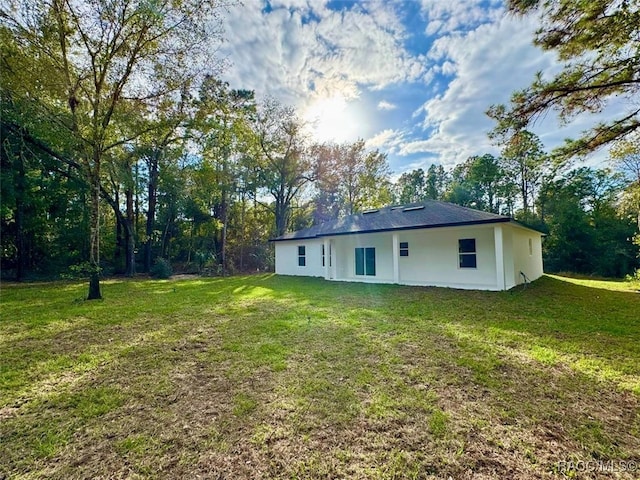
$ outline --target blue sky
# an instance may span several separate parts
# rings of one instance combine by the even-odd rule
[[[508,102],[512,91],[528,86],[537,70],[551,76],[561,68],[553,53],[539,50],[531,44],[537,24],[536,18],[520,18],[506,13],[502,2],[495,0],[331,1],[309,0],[245,0],[244,5],[230,8],[224,15],[226,39],[219,53],[229,62],[222,76],[235,88],[255,89],[258,100],[268,95],[296,108],[313,140],[345,142],[363,138],[369,147],[387,153],[394,174],[436,163],[449,168],[472,155],[499,154],[499,148],[491,144],[486,134],[494,124],[484,113],[491,104]],[[616,110],[614,105],[600,116],[580,116],[568,125],[560,125],[552,112],[532,127],[549,150]],[[606,152],[599,152],[588,162],[598,166],[606,157]]]

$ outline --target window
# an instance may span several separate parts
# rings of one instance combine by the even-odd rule
[[[476,239],[459,239],[459,268],[477,268],[476,249]]]
[[[325,264],[325,246],[326,245],[322,244],[321,249],[322,265],[324,268]]]
[[[298,265],[303,267],[306,266],[306,247],[304,246],[298,246]]]
[[[409,247],[408,242],[400,242],[400,246],[399,244],[400,250],[400,256],[403,257],[408,257],[409,255]]]
[[[533,247],[532,238],[530,238],[528,239],[529,255],[532,256],[533,252]]]
[[[355,264],[356,275],[376,276],[375,259],[375,248],[369,247],[367,248],[355,248]]]

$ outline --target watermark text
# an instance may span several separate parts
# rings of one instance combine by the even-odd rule
[[[588,460],[584,461],[578,460],[576,461],[561,461],[557,462],[557,468],[559,473],[578,472],[586,473],[589,472],[598,472],[602,473],[606,472],[610,473],[631,472],[640,472],[640,462],[633,460]]]

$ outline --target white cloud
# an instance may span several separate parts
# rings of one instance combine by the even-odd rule
[[[446,34],[463,31],[474,28],[485,23],[491,23],[497,20],[502,10],[502,2],[499,0],[493,0],[489,2],[485,0],[422,0],[421,5],[422,12],[428,22],[426,32],[427,35]]]
[[[272,3],[273,10],[268,13],[262,12],[262,2],[248,1],[244,7],[230,9],[225,19],[228,42],[223,48],[233,65],[225,75],[233,86],[257,90],[258,97],[270,94],[287,103],[303,106],[315,98],[340,96],[349,99],[357,98],[362,88],[379,89],[391,84],[418,79],[425,74],[424,59],[412,56],[404,50],[402,43],[405,32],[391,5],[381,1],[366,4],[367,12],[359,7],[341,11],[332,11],[313,2],[290,0]],[[279,8],[282,4],[299,9]]]
[[[417,139],[404,145],[400,153],[405,155],[426,152],[438,154],[443,164],[452,165],[465,159],[471,155],[497,151],[486,135],[495,123],[484,114],[491,104],[508,102],[512,91],[528,85],[535,71],[550,69],[555,63],[551,55],[543,53],[531,45],[531,36],[534,26],[531,22],[505,16],[500,21],[490,24],[484,24],[464,34],[457,33],[443,36],[435,41],[428,56],[440,63],[442,73],[456,73],[443,92],[426,101],[414,114],[424,114],[423,128],[430,133],[428,138]]]
[[[394,104],[384,100],[383,100],[378,103],[377,108],[379,110],[393,110],[397,108],[397,105]]]
[[[386,151],[388,153],[397,153],[404,141],[406,132],[400,130],[386,129],[379,132],[371,138],[367,139],[365,143],[367,148],[375,148]]]

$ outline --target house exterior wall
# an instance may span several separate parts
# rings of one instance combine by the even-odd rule
[[[505,289],[509,289],[516,285],[517,278],[514,275],[514,266],[513,243],[513,228],[510,226],[506,226],[502,228],[503,236],[503,256],[504,260],[503,264]]]
[[[494,224],[409,230],[390,232],[341,235],[325,238],[278,241],[275,245],[277,274],[322,277],[333,280],[449,287],[467,289],[495,290],[508,289],[523,281],[520,271],[524,272],[531,282],[542,275],[541,235],[537,232],[505,223]],[[356,275],[355,249],[369,247],[375,248],[376,275]],[[460,268],[459,263],[458,240],[475,238],[477,268]],[[306,266],[298,266],[298,246],[305,246]],[[400,256],[398,245],[408,242],[408,256]],[[326,267],[322,265],[322,248],[325,244],[325,259]],[[502,252],[502,262],[496,262],[496,254]],[[503,271],[498,273],[496,265],[503,264]],[[394,271],[394,254],[397,261],[397,273]],[[329,267],[329,249],[331,253],[331,267]],[[396,247],[394,252],[394,236],[396,236]],[[529,248],[530,238],[532,247],[530,255]]]
[[[283,241],[275,243],[275,273],[283,275],[311,276],[318,277],[325,277],[325,269],[322,265],[322,251],[323,239],[314,239]],[[298,266],[298,246],[305,246],[305,254],[306,266]],[[327,261],[328,257],[327,255],[324,260]]]
[[[413,285],[424,285],[474,289],[497,289],[494,235],[493,225],[485,226],[461,227],[399,231],[399,242],[409,242],[409,257],[399,257],[400,265],[400,274],[399,283]],[[459,263],[458,239],[474,238],[476,242],[476,268],[460,268]]]
[[[541,240],[542,236],[540,233],[526,229],[516,227],[512,227],[513,237],[513,274],[515,278],[515,284],[520,284],[525,282],[520,272],[523,272],[527,277],[528,281],[532,281],[543,275],[542,249]],[[531,251],[528,247],[531,240]]]

